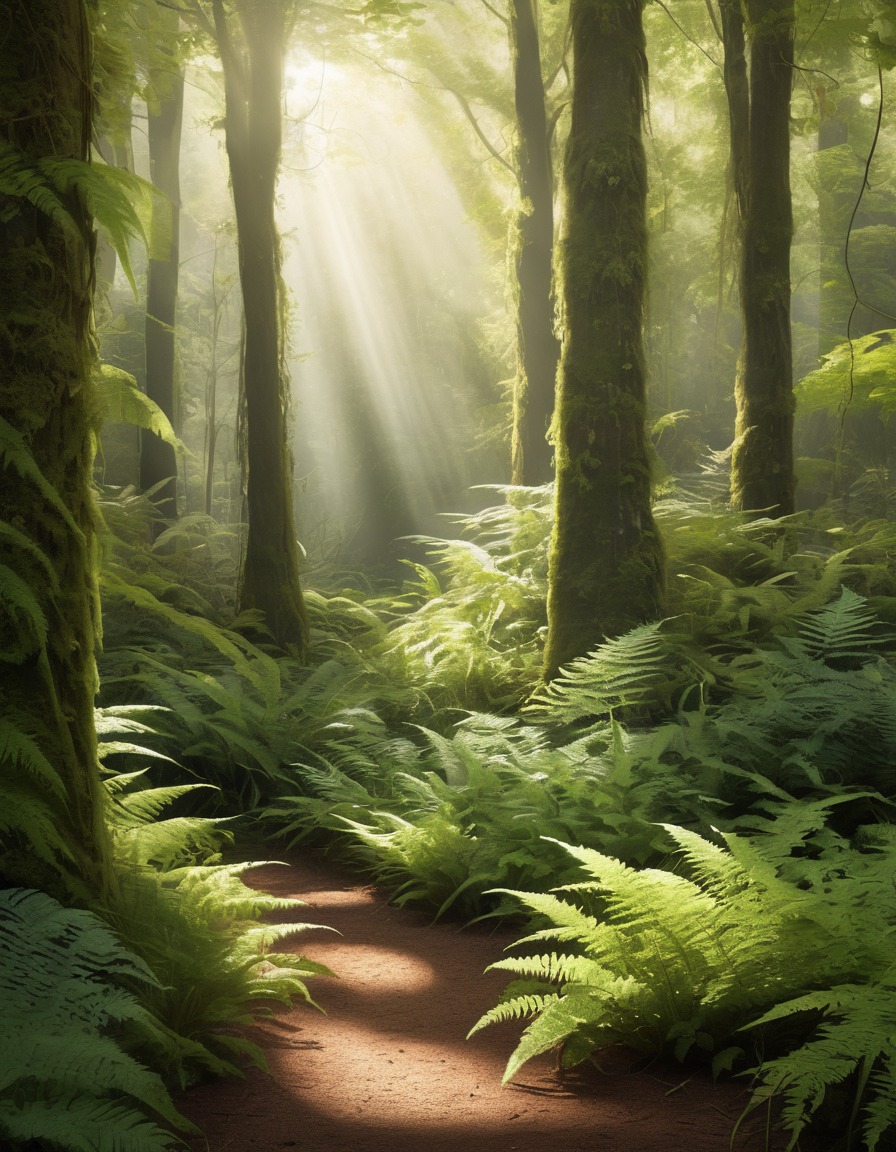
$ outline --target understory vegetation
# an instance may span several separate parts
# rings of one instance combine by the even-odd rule
[[[393,590],[342,586],[309,593],[316,659],[305,667],[258,644],[258,622],[229,608],[225,576],[236,539],[199,520],[142,545],[147,504],[129,493],[107,493],[100,735],[117,878],[102,918],[66,912],[43,894],[9,892],[10,909],[35,935],[28,962],[64,991],[40,1010],[50,1037],[64,1019],[83,1021],[84,1042],[46,1061],[9,1048],[0,1119],[10,1139],[45,1138],[62,1147],[93,1147],[89,1133],[113,1126],[118,1147],[167,1147],[180,1120],[153,1069],[166,1068],[169,1087],[260,1057],[237,1033],[256,999],[309,997],[305,980],[323,969],[279,944],[304,926],[259,924],[263,912],[293,904],[250,892],[238,878],[247,866],[220,863],[221,845],[243,829],[285,850],[305,841],[347,858],[388,887],[397,902],[427,906],[435,916],[532,918],[512,957],[495,963],[516,976],[501,1003],[481,1021],[530,1018],[506,1076],[536,1053],[559,1046],[568,1066],[612,1043],[753,1074],[755,1104],[778,1095],[794,1142],[814,1115],[858,1132],[871,1150],[893,1123],[892,958],[894,859],[892,759],[896,714],[890,524],[877,521],[833,529],[807,513],[782,523],[746,520],[696,496],[670,495],[657,508],[670,548],[674,614],[609,642],[573,663],[547,688],[538,677],[549,507],[547,490],[510,488],[491,509],[458,520],[458,538],[409,542],[420,553],[404,586]],[[2,990],[24,1023],[34,1009],[34,978],[23,971],[20,935],[2,935]],[[5,740],[35,783],[52,781],[25,734],[4,718]],[[43,850],[37,788],[25,833]],[[59,1127],[74,1102],[81,1129]],[[98,1074],[108,1052],[116,1073]]]

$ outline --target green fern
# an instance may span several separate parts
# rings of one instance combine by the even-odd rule
[[[4,141],[0,146],[0,191],[10,198],[25,200],[50,218],[70,236],[76,235],[79,226],[70,210],[69,201],[72,195],[80,197],[89,213],[104,230],[136,297],[137,290],[128,246],[134,239],[146,245],[148,232],[146,222],[151,214],[153,202],[161,195],[152,185],[129,172],[100,162],[90,163],[76,159],[57,157],[30,157]]]
[[[800,1136],[831,1090],[844,1083],[852,1083],[853,1106],[847,1128],[856,1127],[861,1109],[863,1146],[870,1152],[878,1148],[882,1137],[896,1128],[896,983],[890,974],[878,982],[839,985],[780,1003],[744,1028],[760,1028],[782,1020],[822,1014],[824,1018],[811,1039],[793,1051],[751,1069],[756,1078],[752,1108],[772,1096],[784,1097],[782,1117],[791,1134],[788,1150],[795,1147]]]
[[[98,406],[103,423],[126,423],[152,432],[181,453],[186,450],[176,434],[167,416],[145,392],[141,391],[134,377],[123,370],[107,363],[97,363],[93,375],[93,380]]]
[[[821,993],[845,983],[873,983],[889,970],[890,939],[896,926],[892,905],[893,851],[871,854],[856,851],[832,832],[819,837],[819,815],[793,803],[779,813],[779,826],[763,837],[724,836],[724,847],[680,827],[665,829],[680,848],[687,877],[660,870],[635,870],[606,855],[581,847],[561,846],[583,866],[588,879],[564,886],[559,895],[527,892],[509,893],[549,926],[519,940],[516,946],[553,940],[573,945],[575,950],[509,958],[491,966],[524,977],[523,985],[511,984],[501,1004],[483,1017],[472,1031],[505,1018],[533,1017],[507,1066],[505,1081],[535,1055],[562,1044],[564,1064],[576,1063],[603,1046],[618,1042],[646,1052],[667,1048],[682,1057],[692,1048],[711,1050],[726,1043],[763,1008],[772,1009],[758,1023],[774,1020],[779,1006],[815,988]],[[816,859],[810,855],[803,866],[786,850],[797,846],[805,852],[816,841],[822,846]]]
[[[574,725],[586,720],[603,720],[622,709],[628,717],[648,715],[660,709],[670,710],[674,696],[684,688],[707,676],[705,668],[701,677],[697,667],[689,666],[674,636],[666,636],[661,622],[643,625],[601,645],[585,657],[576,659],[530,701],[526,710],[554,724]]]
[[[20,889],[0,891],[0,991],[4,1006],[4,1043],[0,1059],[0,1133],[15,1147],[36,1139],[42,1147],[76,1150],[154,1152],[178,1142],[171,1132],[163,1130],[148,1114],[156,1114],[180,1130],[194,1130],[177,1112],[159,1077],[137,1063],[107,1031],[110,1026],[133,1025],[147,1033],[154,1024],[134,995],[117,982],[126,980],[145,988],[157,983],[145,963],[126,949],[93,913],[65,909],[45,893]]]

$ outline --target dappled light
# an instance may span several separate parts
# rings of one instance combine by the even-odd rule
[[[442,160],[417,120],[413,99],[393,86],[391,93],[357,74],[323,69],[318,131],[301,130],[309,146],[288,149],[281,185],[280,220],[286,234],[284,271],[301,320],[291,369],[295,422],[302,531],[311,539],[331,535],[344,540],[348,554],[376,561],[395,537],[435,528],[434,515],[458,501],[471,476],[466,458],[473,430],[464,329],[484,305],[483,253]],[[359,82],[367,88],[365,101],[357,102]]]

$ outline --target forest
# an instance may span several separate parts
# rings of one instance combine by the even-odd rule
[[[0,1145],[24,1152],[135,1152],[208,1147],[187,1116],[193,1087],[266,1063],[251,1026],[283,1005],[301,1002],[304,1033],[323,1027],[332,981],[296,898],[242,882],[256,861],[325,859],[462,935],[499,925],[517,944],[487,953],[505,988],[465,1030],[501,1029],[506,1084],[548,1052],[561,1075],[621,1050],[746,1088],[745,1118],[762,1116],[759,1148],[883,1152],[896,1148],[896,435],[895,0],[0,0]]]

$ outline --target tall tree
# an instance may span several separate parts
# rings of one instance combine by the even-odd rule
[[[554,329],[552,274],[554,231],[553,202],[554,189],[539,38],[536,0],[509,0],[509,31],[513,67],[516,122],[516,168],[520,202],[517,214],[514,259],[516,275],[517,375],[514,392],[512,442],[512,479],[514,484],[541,484],[553,479],[552,450],[547,439],[554,403],[559,344]]]
[[[790,258],[793,229],[790,178],[790,110],[793,70],[794,0],[741,0],[720,0],[725,58],[725,80],[729,103],[732,167],[741,223],[740,300],[743,329],[742,346],[735,390],[737,412],[731,480],[731,503],[742,510],[766,510],[773,516],[788,515],[794,508],[793,427],[794,404],[790,312]]]
[[[91,479],[94,452],[91,317],[95,236],[83,193],[89,178],[88,158],[92,127],[91,38],[85,0],[2,0],[0,7],[0,137],[4,159],[0,203],[0,447],[0,508],[4,614],[0,618],[4,671],[4,725],[16,724],[20,739],[4,738],[0,779],[2,790],[0,879],[85,895],[101,892],[108,872],[93,708],[97,682],[94,652],[98,623],[95,531]],[[35,838],[58,845],[60,878],[49,859],[41,859],[9,822],[17,808]]]
[[[664,586],[663,548],[651,514],[649,461],[646,442],[643,325],[646,270],[646,164],[642,136],[647,68],[642,20],[643,0],[571,0],[573,63],[572,118],[564,165],[565,219],[560,271],[564,327],[554,427],[557,472],[554,527],[550,559],[545,673],[550,678],[564,662],[589,651],[609,635],[616,635],[660,613]]]
[[[301,655],[307,646],[308,620],[300,585],[286,419],[288,390],[283,361],[284,302],[280,278],[280,240],[275,220],[275,195],[281,150],[283,59],[286,25],[284,1],[263,0],[212,0],[214,28],[223,68],[226,106],[225,133],[238,235],[239,269],[243,300],[245,335],[242,371],[246,407],[248,535],[239,595],[240,609],[260,609],[277,643]]]
[[[179,272],[180,151],[184,96],[184,69],[177,57],[178,14],[168,9],[161,9],[158,17],[167,59],[152,66],[147,97],[147,128],[151,181],[165,196],[164,204],[154,203],[153,234],[147,273],[147,293],[145,327],[145,386],[147,394],[162,410],[175,428],[177,423],[175,331]],[[154,503],[164,518],[171,519],[177,515],[177,463],[173,446],[148,430],[142,430],[140,437],[140,487],[145,491],[152,490]]]

